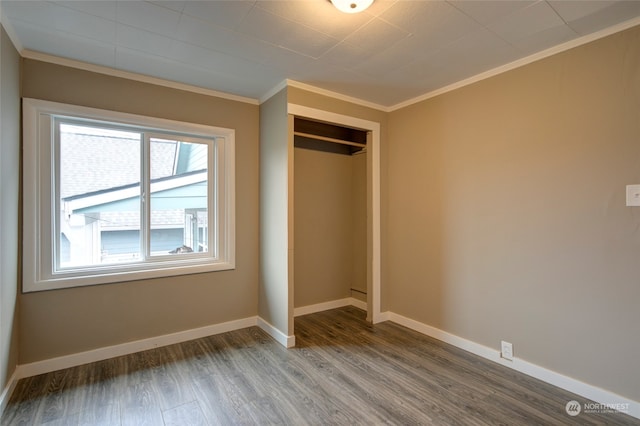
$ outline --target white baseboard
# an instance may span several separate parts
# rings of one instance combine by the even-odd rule
[[[545,382],[592,400],[600,404],[622,404],[629,409],[623,411],[634,418],[640,418],[640,402],[634,401],[611,392],[561,374],[518,358],[511,361],[506,360],[500,357],[500,351],[485,346],[403,316],[390,312],[385,312],[380,315],[393,322],[467,351]]]
[[[336,300],[300,307],[294,309],[294,317],[300,316],[342,307],[351,305],[355,305],[354,301],[360,302],[353,298],[350,297],[342,299]],[[366,310],[366,302],[364,305],[364,310]]]
[[[365,311],[368,311],[367,304],[367,302],[352,297],[350,298],[349,299],[349,304],[358,308]]]
[[[295,335],[288,336],[272,325],[263,319],[258,316],[257,325],[271,336],[275,340],[286,348],[290,348],[295,346]]]
[[[382,312],[379,314],[378,321],[379,322],[389,321],[390,319],[390,312],[386,311],[387,312]]]
[[[251,317],[207,326],[136,341],[116,345],[40,361],[18,366],[14,374],[17,380],[28,377],[111,358],[187,341],[226,332],[258,325],[258,317]]]
[[[17,366],[13,373],[7,382],[5,387],[0,395],[0,417],[5,409],[9,399],[15,388],[19,379],[17,375],[18,369]]]
[[[253,326],[258,326],[264,330],[277,341],[287,348],[295,346],[295,336],[288,336],[283,333],[261,318],[256,316],[246,318],[150,338],[111,346],[20,365],[16,369],[12,377],[14,382],[20,379],[89,363],[169,345]],[[349,305],[361,307],[358,300],[351,298],[346,298],[341,300],[300,308],[294,311],[294,315],[301,315]],[[365,304],[363,309],[367,309]]]

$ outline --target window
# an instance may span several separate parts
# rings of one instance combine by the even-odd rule
[[[24,291],[34,291],[230,269],[234,268],[234,130],[178,122],[29,99],[24,99]]]

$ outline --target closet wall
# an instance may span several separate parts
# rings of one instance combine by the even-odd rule
[[[289,130],[293,123],[287,113],[287,88],[260,105],[260,264],[258,299],[258,315],[260,319],[277,330],[291,340],[287,344],[293,344],[293,301],[290,296],[293,290],[293,274],[292,270],[293,248],[293,234],[290,193],[292,192],[293,179],[293,142]]]
[[[331,142],[316,144],[296,135],[294,154],[294,304],[295,308],[346,298],[353,295],[366,302],[366,255],[367,251],[366,228],[366,154],[350,154]]]
[[[0,258],[0,392],[9,382],[18,362],[18,340],[19,314],[17,301],[20,277],[19,272],[19,241],[20,217],[19,213],[20,197],[19,191],[20,137],[20,73],[21,63],[19,55],[1,24],[0,27],[0,173],[2,185],[0,189]]]

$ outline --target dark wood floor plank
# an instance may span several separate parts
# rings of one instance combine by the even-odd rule
[[[163,424],[162,416],[158,400],[158,396],[154,387],[150,380],[146,380],[135,383],[131,383],[123,390],[119,401],[121,422],[122,426],[151,426]],[[136,364],[140,360],[135,360]]]
[[[396,324],[388,322],[373,326],[365,321],[365,313],[352,306],[295,318],[297,348],[285,349],[257,326],[19,380],[0,420],[1,425],[66,425],[244,425],[367,425],[390,424],[415,425],[640,425],[640,421],[620,413],[604,414],[582,413],[574,418],[565,413],[565,403],[574,399],[585,404],[585,399]]]
[[[178,367],[181,356],[179,352],[179,345],[174,345],[158,349],[160,363],[154,369],[152,384],[157,393],[161,409],[166,410],[182,405],[195,400],[195,398],[189,380],[189,375],[185,373],[184,369]]]
[[[192,384],[195,396],[200,403],[200,406],[208,423],[214,425],[226,425],[249,424],[248,419],[238,410],[225,392],[224,383],[225,379],[221,376],[212,375],[210,376],[201,376],[194,379]]]
[[[70,415],[66,416],[41,424],[43,426],[79,426],[79,413]]]
[[[119,425],[121,421],[120,405],[116,398],[111,397],[105,401],[95,400],[93,407],[88,407],[79,414],[79,426],[102,426]]]
[[[164,426],[206,426],[208,423],[197,401],[192,401],[163,412]]]

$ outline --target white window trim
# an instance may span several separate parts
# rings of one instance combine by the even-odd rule
[[[24,98],[23,103],[23,265],[23,292],[30,292],[190,274],[235,269],[235,130],[104,110],[33,99]],[[190,134],[207,138],[216,137],[215,169],[217,186],[210,189],[210,196],[217,197],[216,214],[210,226],[217,226],[218,248],[216,261],[195,256],[177,260],[169,259],[163,262],[118,265],[79,272],[53,273],[54,210],[52,169],[53,163],[51,136],[52,130],[51,124],[53,116],[61,115],[133,125],[161,131]]]

